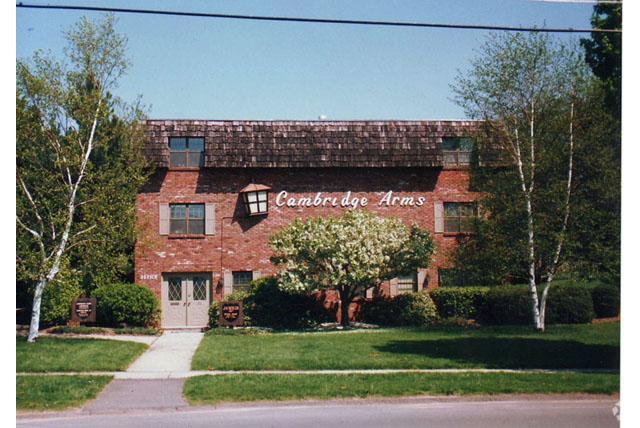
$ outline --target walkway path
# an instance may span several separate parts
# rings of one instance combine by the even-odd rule
[[[569,372],[576,373],[584,372],[613,373],[619,373],[619,369],[501,369],[467,368],[459,369],[451,368],[443,369],[347,369],[333,370],[329,369],[311,370],[199,370],[177,371],[145,371],[137,372],[133,371],[119,372],[59,372],[39,373],[31,372],[17,373],[21,376],[31,376],[90,375],[94,376],[105,375],[112,376],[116,379],[180,379],[206,375],[218,376],[223,375],[246,374],[274,375],[313,374],[329,375],[336,374],[386,374],[409,373],[522,373],[536,374],[553,373],[565,373]]]
[[[155,409],[180,408],[188,406],[183,398],[182,393],[184,378],[172,378],[171,374],[178,372],[189,372],[191,367],[191,359],[203,337],[203,332],[176,332],[166,331],[152,343],[147,351],[131,365],[126,372],[117,372],[116,379],[107,386],[96,399],[89,403],[83,408],[83,412],[95,413],[122,412],[144,409]]]

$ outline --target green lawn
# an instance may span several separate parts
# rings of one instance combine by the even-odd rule
[[[72,407],[78,407],[88,400],[92,399],[111,381],[112,377],[108,376],[16,376],[16,409],[21,410],[59,410]]]
[[[545,333],[538,333],[525,326],[486,327],[475,329],[456,327],[444,327],[424,329],[393,329],[359,332],[278,333],[254,335],[212,330],[203,339],[192,361],[192,369],[197,370],[335,369],[466,368],[573,368],[594,369],[598,368],[619,369],[619,322],[611,324],[549,326]]]
[[[111,340],[58,338],[54,337],[39,337],[36,343],[27,343],[25,337],[16,337],[16,372],[74,372],[97,371],[119,371],[124,370],[141,354],[147,349],[148,345],[139,343]]]
[[[402,373],[373,375],[357,374],[331,375],[240,375],[200,376],[185,380],[184,394],[190,404],[198,405],[211,404],[227,401],[286,400],[301,399],[321,399],[380,396],[449,395],[538,393],[584,393],[613,394],[619,391],[619,374],[587,373],[532,374],[511,374],[495,373],[487,374],[473,373],[443,374],[439,373],[421,374]]]

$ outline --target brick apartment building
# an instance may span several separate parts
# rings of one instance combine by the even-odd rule
[[[135,282],[148,286],[161,299],[163,327],[206,326],[209,303],[245,286],[253,279],[274,273],[276,269],[270,262],[269,236],[296,218],[338,215],[348,209],[366,209],[382,216],[401,218],[406,224],[416,223],[432,232],[438,251],[430,266],[383,284],[382,292],[389,295],[435,287],[445,280],[456,238],[468,228],[469,221],[475,214],[475,193],[469,191],[470,136],[478,123],[470,121],[241,121],[151,120],[146,123],[146,155],[157,169],[137,198],[137,224],[142,233],[135,250]]]

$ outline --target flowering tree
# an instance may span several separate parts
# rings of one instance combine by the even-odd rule
[[[336,290],[339,294],[341,302],[341,324],[348,327],[348,307],[355,296],[369,288],[377,286],[383,281],[415,270],[420,267],[427,267],[434,252],[434,245],[428,232],[416,226],[407,227],[396,219],[385,219],[364,211],[349,211],[342,216],[333,218],[313,218],[306,221],[297,220],[273,236],[269,242],[274,254],[271,259],[273,263],[284,268],[279,274],[279,281],[282,287],[291,290],[305,291],[316,290]]]

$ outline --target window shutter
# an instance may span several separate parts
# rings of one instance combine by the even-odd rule
[[[252,271],[252,280],[254,280],[258,279],[262,277],[261,271]]]
[[[418,291],[422,291],[424,287],[425,284],[424,284],[426,276],[426,271],[422,269],[419,269],[417,275],[417,285]]]
[[[159,203],[159,235],[169,235],[170,229],[170,211],[169,204],[165,203]]]
[[[398,293],[398,278],[394,278],[389,281],[390,285],[390,297],[393,297],[397,295]]]
[[[435,229],[435,233],[443,233],[444,231],[443,205],[443,202],[439,201],[435,201],[437,202],[434,202],[434,213]]]
[[[233,273],[230,271],[226,271],[224,272],[223,283],[223,297],[227,296],[232,293],[233,287]]]
[[[211,203],[205,203],[205,235],[215,235],[215,204]]]

